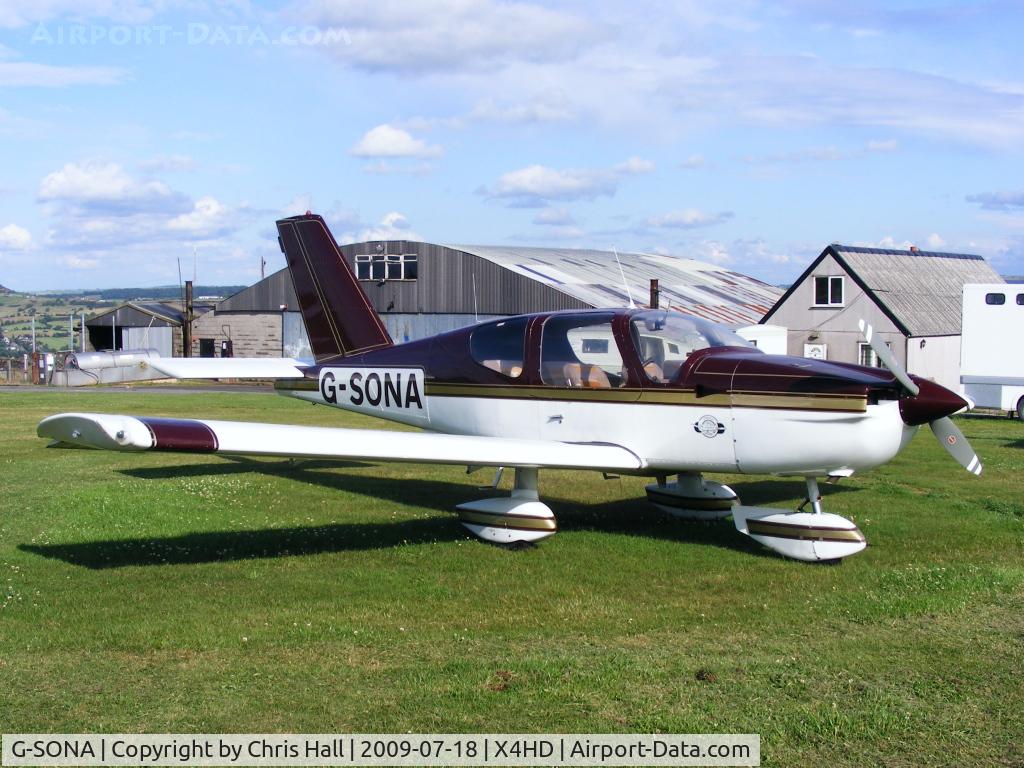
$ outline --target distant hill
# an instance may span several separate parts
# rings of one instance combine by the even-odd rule
[[[0,294],[5,295],[12,293],[12,291],[2,285],[0,285]]]
[[[154,300],[165,301],[181,300],[183,294],[181,286],[169,285],[144,288],[79,289],[67,290],[43,291],[36,293],[41,296],[59,296],[63,298],[80,297],[112,301]],[[196,298],[210,296],[230,297],[248,286],[242,285],[199,285],[194,287],[193,294]]]

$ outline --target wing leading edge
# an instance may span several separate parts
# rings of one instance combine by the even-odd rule
[[[598,443],[572,443],[492,437],[451,435],[426,432],[405,432],[183,419],[170,419],[107,414],[68,413],[47,417],[37,426],[37,435],[65,445],[123,451],[155,450],[304,458],[330,458],[397,462],[626,471],[643,469],[644,464],[638,456],[622,446]]]

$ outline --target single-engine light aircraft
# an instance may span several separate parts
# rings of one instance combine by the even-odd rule
[[[477,537],[496,543],[536,542],[557,532],[554,513],[538,496],[538,470],[560,468],[652,477],[646,489],[650,501],[675,516],[708,520],[732,516],[738,530],[783,555],[805,561],[841,559],[865,549],[865,537],[851,520],[823,511],[818,478],[837,480],[886,463],[908,444],[920,425],[929,424],[943,445],[964,468],[979,475],[982,464],[949,416],[970,406],[962,397],[932,382],[906,374],[885,344],[862,322],[862,331],[887,369],[764,354],[727,328],[699,318],[657,309],[607,309],[549,312],[500,319],[401,344],[394,344],[320,215],[305,214],[276,222],[315,358],[312,364],[293,360],[155,359],[150,364],[169,377],[273,377],[277,393],[423,428],[423,433],[73,413],[52,416],[39,423],[38,434],[60,444],[126,451],[162,450],[239,455],[329,458],[515,468],[511,495],[468,502],[457,507],[460,522]],[[796,511],[743,505],[730,487],[703,477],[713,472],[805,477],[808,497]]]

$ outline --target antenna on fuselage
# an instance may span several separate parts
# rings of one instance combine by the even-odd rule
[[[629,286],[627,281],[626,281],[619,257],[615,246],[612,246],[613,253],[620,272],[620,276],[629,299],[629,308],[633,309],[637,308],[633,300]]]
[[[475,322],[479,323],[478,307],[477,300],[477,289],[476,285],[475,272],[471,272],[472,281],[473,301]]]

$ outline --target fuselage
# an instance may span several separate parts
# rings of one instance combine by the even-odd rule
[[[631,310],[544,313],[490,322],[413,342],[328,361],[306,369],[304,379],[278,381],[279,393],[444,433],[560,441],[570,443],[609,443],[624,446],[643,459],[645,474],[698,471],[812,475],[845,474],[878,466],[893,458],[917,430],[901,416],[900,391],[893,375],[881,369],[763,354],[720,326],[673,313]]]

